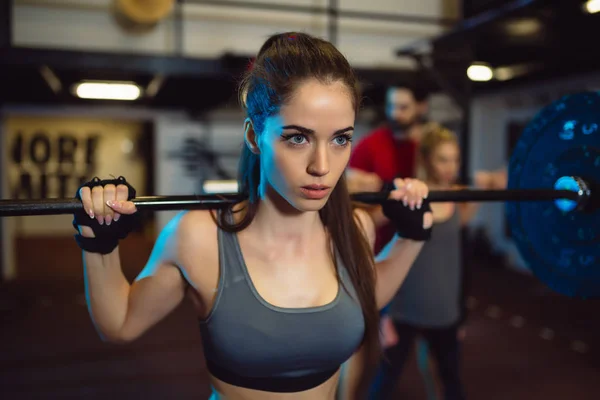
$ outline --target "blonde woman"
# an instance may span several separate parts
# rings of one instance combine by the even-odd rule
[[[423,338],[425,344],[418,345],[419,365],[423,376],[427,378],[428,358],[433,359],[439,382],[439,390],[445,399],[464,399],[464,393],[460,376],[460,338],[465,333],[460,328],[462,317],[462,281],[461,228],[470,221],[477,211],[477,203],[431,203],[436,232],[419,255],[403,284],[389,306],[388,313],[395,331],[394,338],[390,339],[376,377],[370,389],[370,398],[384,400],[393,397],[404,366],[416,339]],[[453,132],[437,124],[425,124],[422,138],[419,145],[419,166],[416,176],[426,183],[431,190],[450,190],[462,188],[457,183],[461,157],[458,139]],[[503,172],[485,172],[475,174],[476,187],[491,189],[505,185]],[[432,384],[426,381],[430,399],[432,394]],[[378,257],[385,257],[388,249],[384,248]]]

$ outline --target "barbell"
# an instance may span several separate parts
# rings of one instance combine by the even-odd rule
[[[600,228],[600,173],[600,133],[597,128],[600,121],[600,92],[585,92],[564,97],[542,109],[525,128],[516,144],[508,169],[508,186],[506,190],[451,190],[430,192],[428,199],[433,202],[506,202],[506,213],[515,245],[535,276],[556,292],[573,297],[600,297],[600,244],[597,232]],[[138,197],[132,200],[139,210],[153,210],[214,209],[237,203],[245,199],[241,193],[226,194],[178,196],[156,196]],[[0,217],[42,215],[71,214],[83,207],[78,199],[44,199],[40,200],[0,200]],[[363,203],[380,204],[388,198],[388,192],[351,194],[352,200]]]

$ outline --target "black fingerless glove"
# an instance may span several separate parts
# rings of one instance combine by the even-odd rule
[[[382,210],[384,215],[391,221],[400,237],[417,241],[426,241],[430,239],[432,231],[431,227],[427,229],[423,228],[423,224],[424,214],[431,211],[429,203],[425,198],[420,209],[411,210],[409,206],[405,206],[402,201],[394,200],[387,200],[382,203]],[[393,184],[392,187],[385,187],[389,190],[393,189]]]
[[[94,253],[107,254],[111,253],[117,246],[119,241],[125,238],[132,231],[136,228],[139,222],[139,212],[129,215],[121,214],[119,220],[114,222],[110,225],[100,225],[96,218],[92,218],[82,209],[74,212],[73,226],[79,233],[78,226],[87,226],[91,228],[94,233],[95,237],[91,238],[85,237],[78,233],[74,236],[79,247],[83,250]],[[97,186],[104,186],[109,184],[118,185],[126,185],[128,188],[128,201],[136,197],[136,191],[126,180],[121,176],[115,179],[101,180],[97,177],[82,185],[77,191],[75,197],[81,201],[80,188],[89,186],[90,190]]]

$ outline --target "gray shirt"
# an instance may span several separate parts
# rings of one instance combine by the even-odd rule
[[[336,298],[326,305],[303,308],[283,308],[269,303],[258,292],[248,272],[238,239],[238,235],[218,229],[219,266],[220,270],[218,288],[212,310],[206,318],[200,321],[201,338],[207,365],[210,372],[219,379],[237,386],[268,391],[301,391],[317,386],[333,375],[346,360],[359,348],[364,335],[364,320],[361,305],[349,274],[338,256],[337,264],[340,281]]]
[[[459,320],[461,311],[460,305],[462,268],[460,233],[461,229],[459,212],[455,206],[454,214],[447,220],[434,225],[431,239],[424,246],[408,274],[404,282],[392,301],[389,308],[389,316],[396,321],[427,328],[438,328],[451,326]]]

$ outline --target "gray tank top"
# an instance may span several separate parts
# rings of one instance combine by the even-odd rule
[[[338,369],[355,351],[361,343],[364,333],[364,321],[361,307],[350,279],[343,265],[338,265],[341,283],[336,298],[330,303],[323,306],[306,308],[283,308],[272,305],[262,298],[254,286],[247,270],[236,234],[218,229],[218,244],[220,271],[218,290],[213,308],[205,320],[199,322],[208,370],[217,378],[233,385],[272,392],[292,392],[306,390],[319,385],[331,377]]]
[[[461,310],[460,305],[462,266],[460,232],[461,228],[459,211],[455,208],[453,215],[447,220],[434,226],[431,239],[426,243],[410,270],[404,282],[390,304],[389,309],[389,314],[392,319],[418,326],[436,328],[449,326],[459,321]]]

